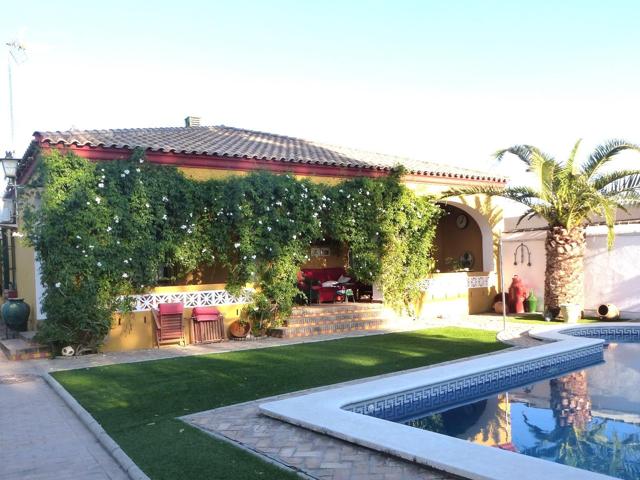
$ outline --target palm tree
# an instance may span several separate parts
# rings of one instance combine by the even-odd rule
[[[513,154],[526,164],[535,179],[535,185],[507,187],[503,189],[487,187],[466,188],[445,192],[446,197],[475,194],[504,197],[524,205],[528,210],[519,218],[518,225],[523,219],[538,216],[547,221],[545,286],[544,299],[546,308],[558,313],[561,303],[577,303],[583,306],[583,290],[585,239],[586,226],[601,215],[609,230],[608,241],[609,249],[613,245],[616,214],[618,209],[626,211],[626,207],[640,203],[640,170],[612,170],[605,168],[619,153],[628,150],[640,152],[640,146],[621,140],[611,140],[597,147],[582,165],[576,164],[575,157],[580,144],[578,139],[567,161],[559,161],[531,145],[518,145],[496,152],[495,157],[500,161],[507,152]]]

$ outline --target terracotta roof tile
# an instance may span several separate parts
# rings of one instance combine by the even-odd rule
[[[389,170],[401,163],[410,173],[417,174],[499,182],[506,180],[490,173],[395,156],[370,152],[285,136],[224,126],[204,126],[202,127],[180,127],[92,130],[80,130],[33,133],[39,141],[54,144],[131,149],[138,147],[153,151],[266,160],[368,169]]]

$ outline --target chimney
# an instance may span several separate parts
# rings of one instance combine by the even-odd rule
[[[199,127],[201,118],[199,117],[193,116],[189,116],[185,118],[185,126],[188,127]]]

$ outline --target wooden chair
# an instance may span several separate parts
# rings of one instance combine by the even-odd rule
[[[224,339],[224,317],[216,307],[195,307],[192,311],[191,323],[192,329],[192,342],[197,344],[202,343],[218,342]]]
[[[178,342],[183,346],[185,343],[183,328],[183,316],[184,308],[182,303],[158,304],[158,309],[152,309],[152,313],[155,321],[156,329],[156,342],[159,349],[160,343],[173,343]]]

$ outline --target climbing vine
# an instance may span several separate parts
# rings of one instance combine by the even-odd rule
[[[56,151],[42,154],[29,189],[39,201],[25,212],[25,225],[29,240],[41,262],[42,280],[45,290],[42,307],[48,318],[40,332],[41,339],[52,344],[94,348],[107,336],[115,309],[127,309],[127,295],[148,291],[162,280],[162,270],[170,269],[174,277],[187,278],[200,268],[215,267],[227,271],[227,289],[234,294],[252,284],[259,293],[249,311],[272,322],[288,314],[300,292],[296,287],[297,271],[307,261],[311,244],[331,239],[348,247],[350,274],[364,282],[381,282],[386,301],[396,307],[408,306],[417,298],[417,281],[425,277],[435,266],[430,254],[440,210],[429,197],[418,197],[400,183],[401,171],[382,179],[358,178],[330,186],[264,172],[200,182],[188,178],[175,168],[146,163],[143,152],[136,149],[129,160],[96,163]]]

